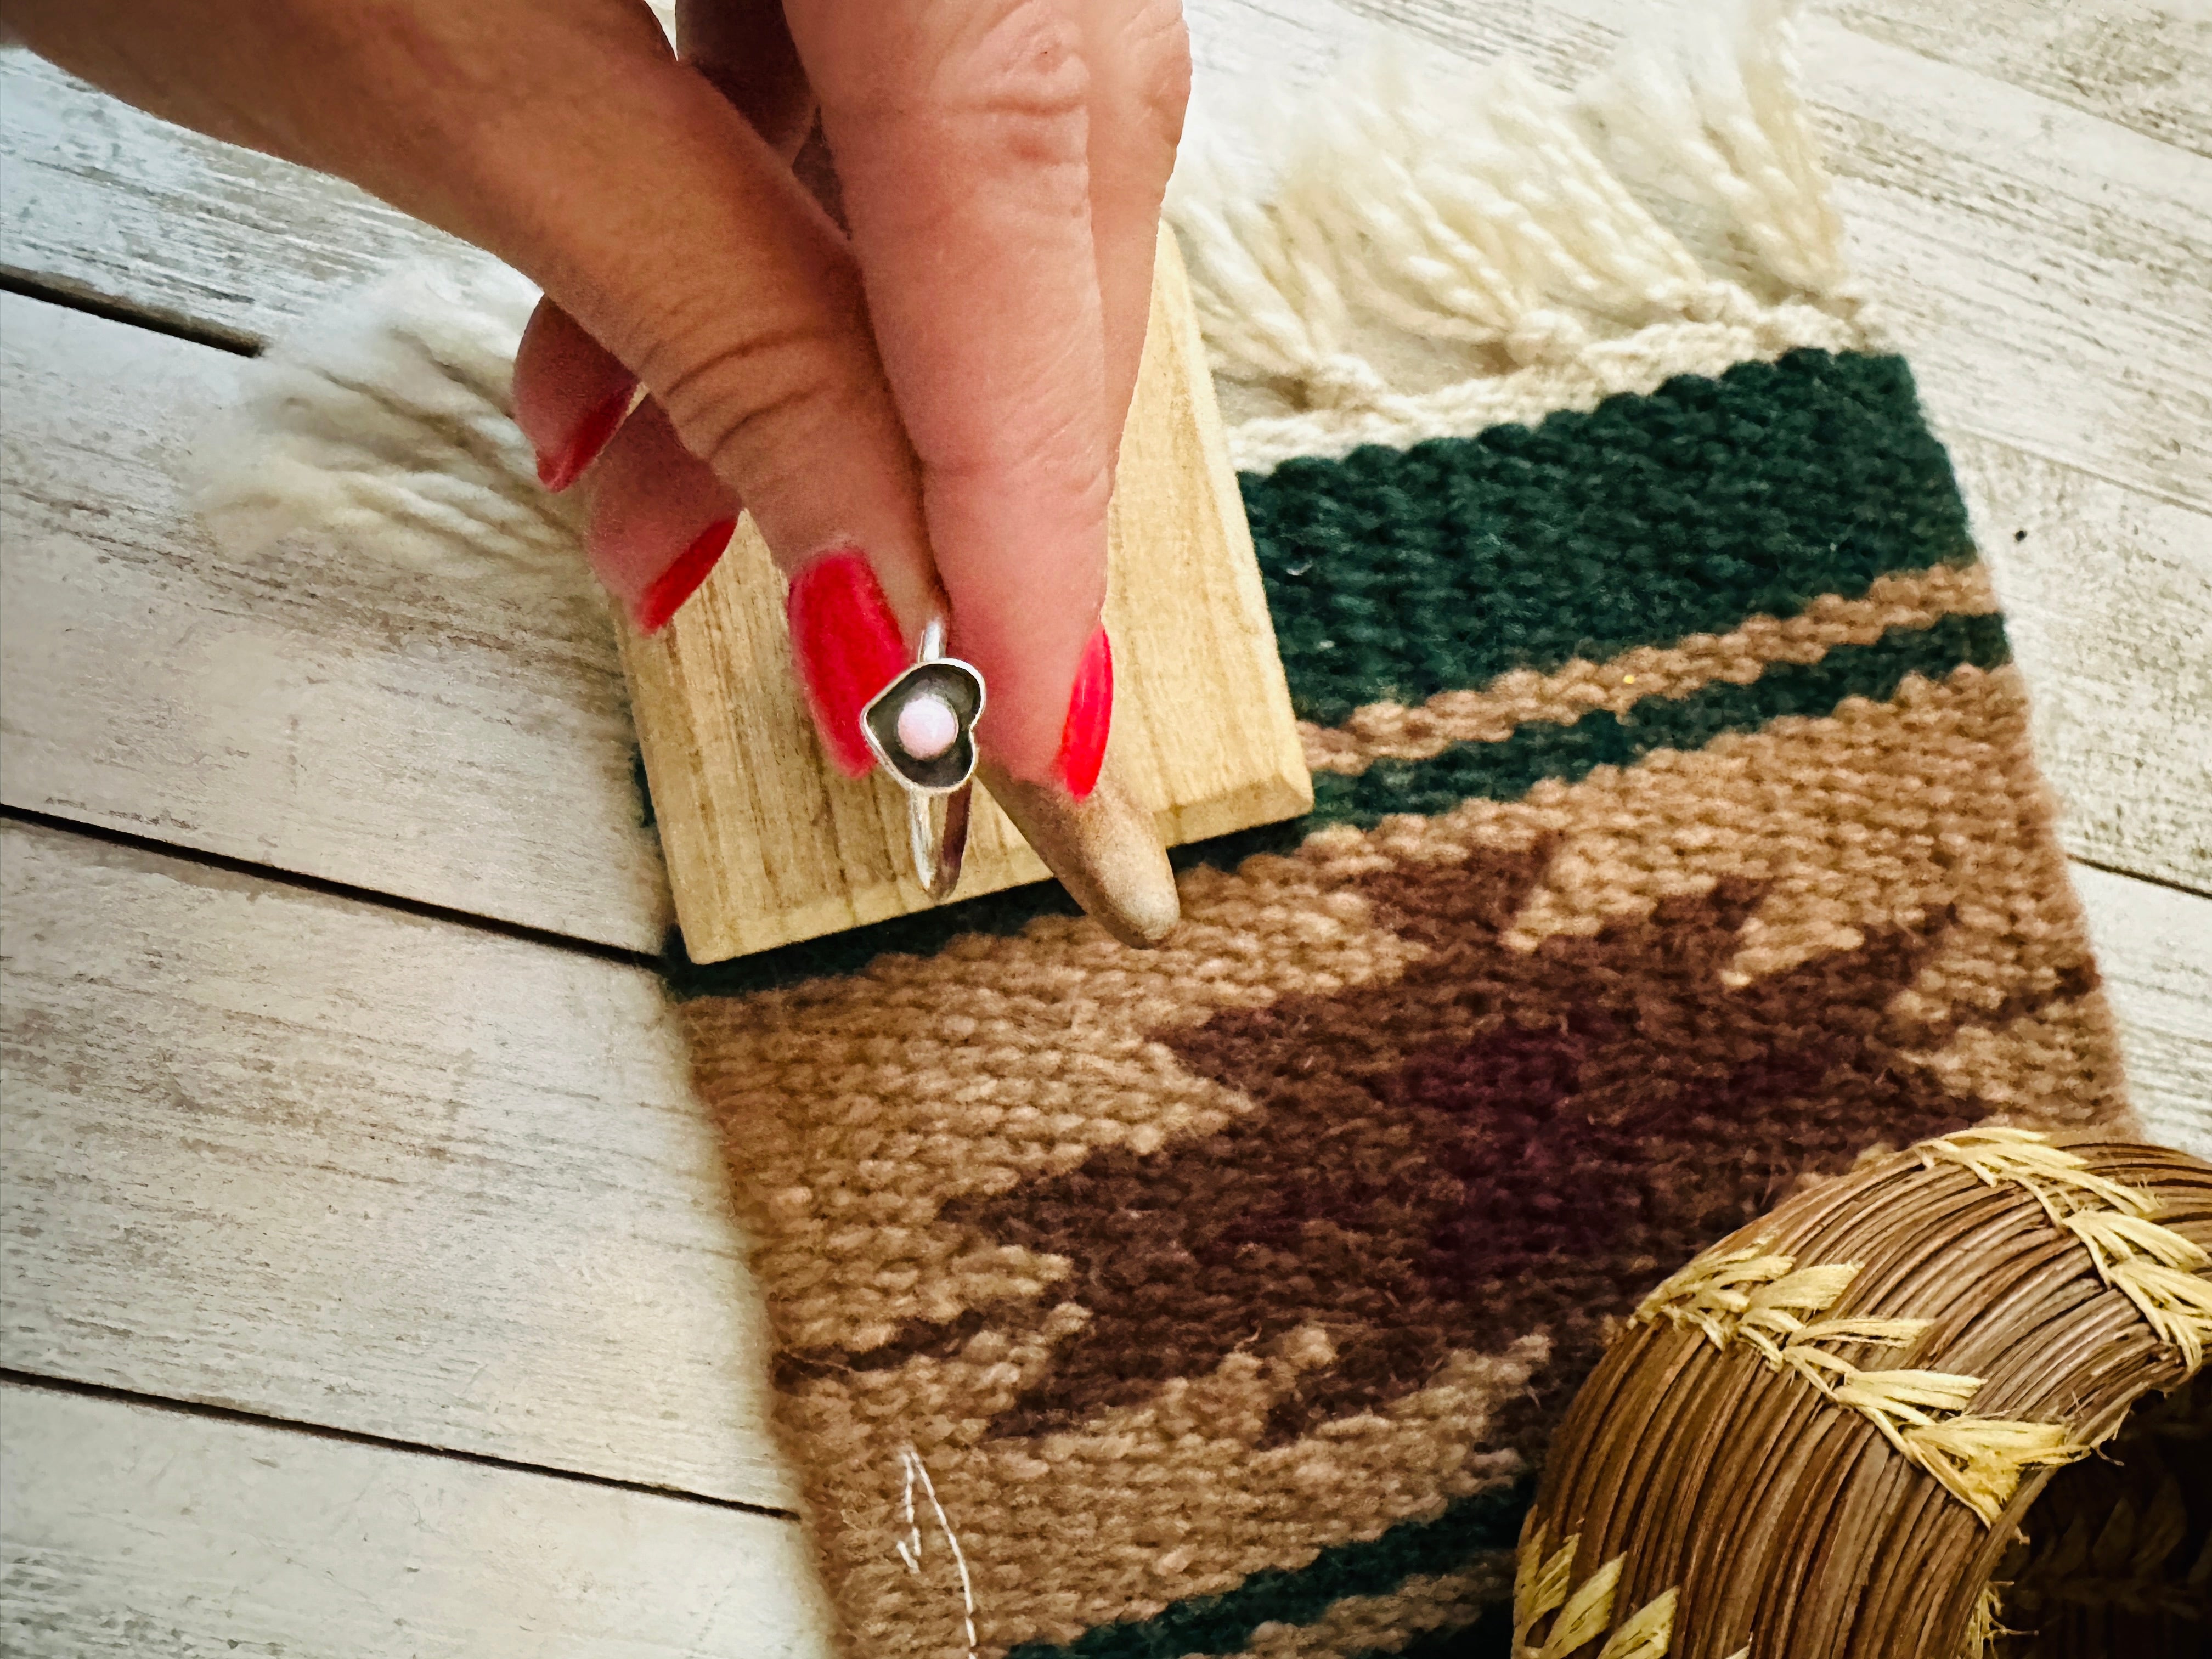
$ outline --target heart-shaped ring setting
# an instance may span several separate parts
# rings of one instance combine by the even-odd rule
[[[930,794],[946,794],[967,784],[973,773],[977,756],[971,730],[983,709],[986,693],[980,672],[963,660],[939,657],[921,660],[903,672],[865,707],[862,715],[863,732],[870,749],[905,787]]]
[[[915,663],[885,686],[862,710],[860,724],[867,747],[906,792],[910,843],[918,881],[933,901],[948,897],[957,885],[968,831],[976,752],[972,730],[986,704],[982,676],[971,664],[944,656],[945,629],[941,619],[933,618],[924,629]]]

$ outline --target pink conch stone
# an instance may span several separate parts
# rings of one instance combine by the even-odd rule
[[[958,734],[957,719],[950,706],[938,696],[924,695],[912,699],[901,709],[896,724],[899,744],[910,756],[924,760],[938,758],[951,748]]]

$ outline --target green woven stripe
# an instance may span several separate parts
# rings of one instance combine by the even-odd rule
[[[1880,574],[1972,556],[1967,522],[1946,453],[1922,422],[1909,369],[1899,357],[1798,350],[1773,363],[1741,363],[1717,379],[1685,375],[1647,396],[1617,395],[1595,409],[1397,450],[1370,446],[1337,461],[1302,458],[1240,479],[1293,698],[1302,715],[1333,726],[1367,702],[1419,702],[1443,690],[1478,687],[1515,667],[1550,671],[1580,655],[1600,661],[1633,647],[1728,629],[1753,614],[1791,617],[1823,592],[1858,598]]]
[[[1461,744],[1426,761],[1381,761],[1357,777],[1316,775],[1316,811],[1309,817],[1175,848],[1170,857],[1180,870],[1204,864],[1232,870],[1255,853],[1289,851],[1315,829],[1341,821],[1369,827],[1391,813],[1441,814],[1468,799],[1514,799],[1547,777],[1577,781],[1601,764],[1630,765],[1658,748],[1695,750],[1724,732],[1753,731],[1782,714],[1826,715],[1850,696],[1888,701],[1909,672],[1939,679],[1963,663],[1992,668],[2009,659],[2002,621],[1996,616],[1950,616],[1923,629],[1892,629],[1873,645],[1836,647],[1816,663],[1773,665],[1747,685],[1717,682],[1678,700],[1656,696],[1638,701],[1626,717],[1594,710],[1571,725],[1524,724],[1502,742]],[[932,955],[962,933],[1010,936],[1037,916],[1080,914],[1058,884],[1048,880],[718,964],[692,964],[672,933],[663,968],[678,997],[742,994],[817,976],[855,973],[880,954]]]
[[[1188,1655],[1225,1655],[1241,1652],[1259,1625],[1273,1620],[1295,1625],[1310,1624],[1332,1604],[1346,1597],[1385,1594],[1412,1577],[1454,1571],[1479,1552],[1513,1544],[1534,1492],[1525,1481],[1456,1502],[1434,1522],[1400,1523],[1373,1541],[1340,1545],[1324,1550],[1304,1569],[1256,1571],[1233,1590],[1175,1603],[1149,1620],[1098,1626],[1066,1645],[1030,1642],[1012,1649],[1006,1659],[1180,1659]]]
[[[1624,718],[1608,710],[1592,710],[1571,725],[1526,724],[1500,742],[1460,744],[1425,761],[1380,761],[1358,776],[1317,775],[1313,824],[1347,821],[1367,828],[1393,813],[1440,814],[1470,799],[1516,799],[1545,778],[1577,781],[1601,764],[1630,765],[1657,749],[1697,750],[1724,732],[1753,731],[1780,715],[1826,715],[1848,696],[1888,701],[1910,672],[1938,679],[1964,663],[1990,669],[2009,659],[2002,620],[1995,616],[1950,616],[1923,629],[1893,629],[1872,644],[1838,646],[1815,663],[1771,665],[1750,684],[1716,682],[1678,700],[1657,696],[1639,700]]]
[[[1503,1604],[1490,1609],[1473,1626],[1423,1632],[1399,1648],[1365,1650],[1353,1659],[1511,1659],[1512,1618],[1510,1607]]]

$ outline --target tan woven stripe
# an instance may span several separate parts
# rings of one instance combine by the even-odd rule
[[[1851,698],[1830,718],[1784,718],[1754,733],[1727,735],[1696,751],[1659,751],[1632,769],[1602,768],[1578,784],[1541,783],[1520,802],[1471,801],[1437,818],[1393,820],[1371,833],[1343,829],[1317,836],[1314,853],[1335,852],[1347,870],[1382,867],[1386,860],[1457,860],[1479,848],[1526,846],[1547,832],[1561,838],[1549,870],[1517,919],[1511,939],[1530,949],[1551,933],[1594,934],[1609,917],[1645,915],[1662,897],[1703,891],[1730,875],[1769,884],[1723,977],[1740,985],[1830,951],[1858,948],[1865,926],[1923,924],[1956,907],[1945,944],[1898,1003],[1899,1017],[1929,1024],[1999,1009],[2023,991],[2048,991],[2088,957],[2088,944],[2028,750],[2026,704],[2016,670],[1963,667],[1938,684],[1914,677],[1887,704]],[[2119,1107],[2107,1097],[2096,1115],[2109,1121]]]
[[[1416,708],[1389,702],[1364,706],[1338,728],[1300,723],[1308,764],[1314,770],[1357,775],[1380,758],[1425,759],[1459,743],[1501,741],[1524,722],[1571,723],[1594,708],[1623,714],[1644,696],[1679,697],[1713,682],[1750,683],[1771,663],[1813,663],[1836,645],[1874,643],[1889,629],[1926,627],[1948,613],[1986,614],[1998,608],[1985,569],[1978,563],[1961,568],[1949,565],[1881,578],[1858,599],[1824,594],[1795,618],[1753,617],[1726,635],[1692,635],[1670,647],[1641,647],[1599,664],[1580,659],[1549,674],[1522,671],[1505,674],[1482,690],[1443,691]]]
[[[1261,1566],[1296,1565],[1322,1544],[1425,1515],[1510,1472],[1505,1459],[1468,1457],[1495,1404],[1519,1389],[1544,1345],[1455,1358],[1425,1389],[1289,1444],[1264,1445],[1269,1407],[1328,1353],[1317,1327],[1042,1440],[988,1436],[1058,1338],[1089,1316],[1051,1298],[1067,1263],[1008,1249],[942,1219],[946,1200],[1075,1166],[1095,1146],[1152,1146],[1210,1130],[1250,1108],[1244,1095],[1190,1075],[1149,1034],[1191,1027],[1217,1011],[1399,975],[1421,953],[1341,885],[1354,875],[1554,840],[1555,849],[1511,936],[1528,946],[1741,875],[1766,886],[1729,971],[1743,979],[1860,942],[1860,928],[1928,923],[1953,909],[1946,944],[1896,1006],[1911,1024],[1951,1030],[2077,969],[2087,948],[2027,772],[2023,706],[2013,672],[1960,670],[1940,684],[1911,680],[1892,703],[1849,702],[1829,719],[1779,720],[1764,730],[1427,820],[1317,836],[1299,855],[1185,878],[1190,927],[1161,953],[1124,952],[1083,921],[1042,921],[1018,939],[969,939],[933,959],[883,961],[862,975],[760,997],[686,1005],[704,1097],[724,1115],[785,1346],[862,1352],[890,1340],[903,1322],[985,1310],[984,1327],[954,1355],[812,1376],[785,1401],[808,1447],[808,1493],[856,1651],[916,1657],[960,1650],[961,1589],[942,1551],[910,1573],[890,1547],[906,1444],[916,1446],[969,1554],[987,1655],[998,1640],[1069,1639],[1092,1625],[1230,1586]],[[1079,1534],[1099,1570],[1076,1587],[1049,1569]],[[2036,1068],[2035,1035],[2001,1024],[2022,1075]],[[2006,1050],[1976,1050],[1977,1079],[2002,1079]],[[2070,1000],[2093,1027],[2103,1018],[2094,994]],[[1043,1299],[998,1322],[994,1305]]]
[[[1169,945],[1147,953],[1122,950],[1086,922],[1055,918],[1034,923],[1021,939],[966,939],[933,958],[885,958],[865,974],[736,1001],[702,998],[683,1007],[700,1093],[721,1111],[744,1194],[758,1206],[757,1271],[786,1304],[785,1346],[863,1350],[884,1344],[905,1320],[951,1318],[968,1307],[1038,1294],[1065,1267],[933,1223],[943,1202],[963,1192],[998,1190],[1028,1175],[1072,1168],[1097,1147],[1116,1144],[1146,1152],[1172,1136],[1208,1133],[1249,1107],[1243,1095],[1184,1072],[1152,1036],[1231,1006],[1262,1006],[1291,992],[1323,992],[1397,972],[1420,948],[1371,923],[1364,899],[1323,890],[1310,863],[1274,859],[1243,878],[1204,870],[1184,881],[1185,925]],[[835,1298],[809,1292],[832,1279],[841,1285]],[[878,1229],[902,1229],[893,1249]]]
[[[1073,920],[1037,923],[1021,939],[969,939],[934,959],[883,963],[866,975],[735,1003],[704,1000],[684,1007],[703,1097],[723,1109],[736,1161],[764,1206],[761,1273],[788,1307],[787,1346],[862,1350],[886,1342],[902,1322],[1036,1294],[1065,1267],[935,1223],[945,1200],[1073,1164],[1114,1136],[1139,1149],[1214,1129],[1248,1106],[1243,1095],[1186,1073],[1148,1035],[1286,994],[1394,977],[1421,949],[1375,924],[1364,901],[1329,887],[1356,872],[1559,837],[1549,872],[1517,920],[1517,941],[1579,932],[1734,875],[1770,883],[1729,971],[1740,981],[1863,942],[1862,927],[1919,923],[1956,904],[1952,932],[1898,1004],[1899,1015],[1940,1029],[2053,984],[2087,959],[2087,947],[2058,855],[2017,786],[2027,776],[2024,714],[2013,672],[1962,670],[1941,686],[1914,681],[1893,704],[1853,703],[1831,719],[1796,720],[1505,803],[1475,802],[1439,819],[1320,836],[1303,858],[1258,860],[1245,875],[1197,872],[1184,883],[1189,925],[1162,951],[1127,953]],[[2108,1121],[2118,1111],[2115,1068],[2068,1060],[2079,1049],[2109,1057],[2102,999],[2091,993],[2072,1025],[2009,1024],[1972,1049],[1974,1084],[2032,1101],[2063,1077],[2082,1085],[2071,1115]],[[878,1164],[874,1151],[907,1135],[943,1156]],[[903,1228],[896,1263],[878,1262],[877,1223]],[[807,1293],[836,1269],[843,1286],[835,1298]],[[868,1175],[847,1194],[844,1173],[858,1165]]]
[[[702,1096],[720,1109],[756,1215],[761,1275],[783,1302],[787,1346],[865,1350],[888,1341],[902,1322],[1038,1293],[1065,1268],[936,1223],[945,1200],[1073,1164],[1112,1139],[1139,1149],[1214,1129],[1249,1105],[1243,1095],[1186,1073],[1149,1035],[1287,994],[1394,977],[1422,950],[1374,922],[1363,899],[1331,888],[1357,872],[1559,838],[1548,872],[1517,919],[1516,943],[1582,933],[1732,875],[1770,884],[1729,971],[1739,981],[1862,942],[1862,927],[1919,923],[1955,904],[1951,933],[1897,1006],[1900,1018],[1976,1028],[1975,1015],[2077,971],[2088,950],[2060,858],[2037,816],[2014,672],[1960,670],[1942,686],[1911,681],[1893,704],[1852,703],[1828,720],[1796,720],[1506,803],[1475,802],[1437,819],[1327,833],[1298,858],[1257,860],[1243,876],[1202,870],[1185,878],[1186,930],[1157,953],[1121,951],[1086,923],[1053,919],[1017,939],[970,939],[933,959],[884,961],[866,975],[733,1002],[708,998],[684,1007]],[[2069,1021],[2012,1022],[1927,1061],[1980,1091],[2033,1104],[2056,1077],[2081,1081],[2075,1115],[2110,1121],[2118,1101],[2110,1053],[2102,998],[2091,992]],[[878,1226],[902,1228],[896,1261],[884,1261]],[[879,1160],[909,1137],[922,1157]]]
[[[1105,1411],[1079,1429],[1037,1440],[981,1438],[982,1425],[1006,1407],[1042,1345],[983,1336],[957,1358],[821,1379],[780,1401],[811,1449],[815,1511],[838,1518],[819,1530],[827,1577],[854,1625],[854,1652],[927,1659],[962,1652],[963,1605],[948,1550],[924,1555],[921,1572],[910,1572],[893,1547],[902,1533],[903,1436],[939,1436],[919,1448],[971,1576],[988,1658],[1024,1639],[1069,1642],[1098,1623],[1150,1616],[1177,1600],[1228,1590],[1262,1567],[1298,1567],[1328,1545],[1370,1536],[1395,1519],[1422,1519],[1519,1471],[1512,1453],[1473,1452],[1496,1405],[1520,1394],[1548,1350],[1542,1338],[1523,1338],[1502,1356],[1455,1355],[1427,1387],[1371,1414],[1285,1446],[1261,1444],[1268,1410],[1303,1371],[1333,1362],[1327,1335],[1311,1327],[1266,1353],[1237,1353],[1208,1376],[1175,1382],[1143,1406]],[[1080,1577],[1062,1571],[1078,1549],[1085,1565]]]
[[[1348,1598],[1337,1601],[1310,1625],[1269,1624],[1260,1626],[1243,1650],[1245,1659],[1340,1659],[1341,1656],[1396,1650],[1419,1633],[1473,1623],[1489,1607],[1509,1598],[1515,1572],[1513,1552],[1501,1549],[1483,1553],[1461,1571],[1448,1575],[1413,1577],[1387,1595]]]
[[[1966,1025],[1942,1048],[1905,1056],[1932,1070],[1953,1093],[1977,1097],[2002,1109],[1996,1121],[2019,1121],[2054,1127],[2085,1126],[2110,1119],[2109,1103],[2122,1097],[2124,1085],[2102,998],[2094,995],[2053,1003],[1997,1026]]]

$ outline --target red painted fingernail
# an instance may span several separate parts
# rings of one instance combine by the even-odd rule
[[[556,493],[568,489],[597,457],[625,419],[631,404],[632,390],[626,388],[595,409],[586,419],[564,450],[538,457],[538,471],[542,485],[550,491]]]
[[[864,776],[875,762],[861,731],[861,714],[866,703],[908,665],[909,654],[898,623],[866,559],[857,549],[840,549],[814,561],[793,578],[787,600],[787,614],[799,673],[825,746],[835,763],[850,777]]]
[[[1103,625],[1094,634],[1080,661],[1064,726],[1058,763],[1063,784],[1078,800],[1091,793],[1099,777],[1110,727],[1113,700],[1113,669],[1110,641]]]
[[[634,617],[640,629],[650,635],[665,627],[688,599],[704,583],[728,546],[734,532],[735,520],[725,520],[708,527],[647,587],[634,605]]]

